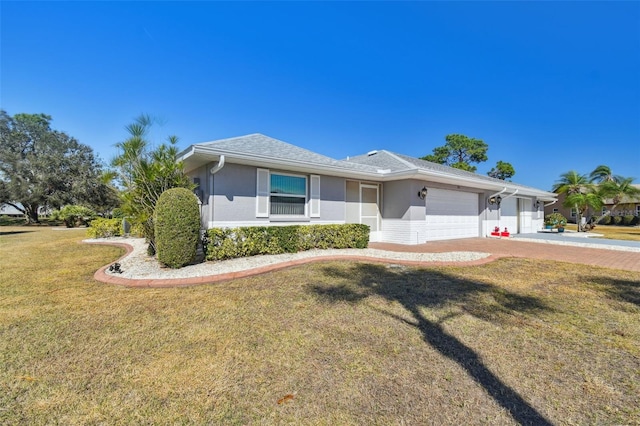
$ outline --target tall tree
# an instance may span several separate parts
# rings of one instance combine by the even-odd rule
[[[122,189],[123,210],[138,223],[142,225],[146,239],[149,243],[150,251],[155,252],[155,245],[153,215],[156,203],[162,193],[168,189],[179,187],[193,189],[194,186],[184,172],[183,164],[177,161],[178,150],[177,146],[178,138],[171,135],[166,142],[152,149],[148,136],[150,129],[155,122],[149,115],[141,115],[125,128],[129,134],[129,138],[122,142],[115,144],[120,154],[111,161],[112,171],[111,176]]]
[[[38,222],[40,208],[59,208],[65,204],[84,204],[91,205],[95,191],[88,189],[100,187],[101,165],[94,156],[92,149],[66,134],[51,128],[51,116],[43,114],[17,114],[11,118],[5,111],[0,110],[0,188],[0,201],[13,206],[24,214],[29,222]],[[108,187],[100,188],[107,200]],[[115,199],[111,193],[111,201]]]
[[[458,134],[450,134],[445,137],[446,143],[442,146],[434,148],[432,154],[420,158],[424,160],[446,165],[471,172],[475,172],[477,168],[471,164],[487,161],[487,157],[488,145],[481,139],[470,138],[464,135]]]
[[[503,180],[509,179],[515,175],[515,170],[511,164],[503,161],[498,161],[495,167],[490,170],[487,174],[491,177]]]

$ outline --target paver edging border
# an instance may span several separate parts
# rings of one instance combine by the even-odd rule
[[[346,255],[318,256],[292,260],[245,270],[221,274],[184,278],[146,279],[123,278],[106,273],[107,268],[112,264],[127,257],[135,249],[131,245],[121,242],[91,242],[90,244],[118,246],[125,248],[126,253],[114,261],[98,269],[94,274],[94,279],[103,283],[136,288],[160,288],[183,287],[215,283],[253,276],[311,263],[348,260],[364,263],[374,263],[410,266],[434,267],[445,266],[473,266],[485,264],[496,260],[504,256],[491,254],[485,258],[469,261],[421,261],[390,259],[368,256]]]

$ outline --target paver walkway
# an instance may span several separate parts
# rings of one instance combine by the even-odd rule
[[[491,253],[493,258],[508,257],[518,257],[551,260],[617,269],[640,272],[640,252],[611,250],[603,248],[590,248],[578,246],[546,244],[539,242],[510,239],[475,238],[439,241],[410,246],[385,243],[370,243],[369,247],[378,249],[405,252],[427,252],[474,251]],[[588,243],[588,239],[583,242]]]

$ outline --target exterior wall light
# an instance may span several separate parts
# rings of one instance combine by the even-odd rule
[[[501,198],[498,194],[498,196],[490,197],[488,201],[490,205],[494,205],[496,204],[499,206],[502,200],[502,196]]]
[[[425,187],[423,187],[418,193],[418,197],[423,200],[426,198],[428,191],[429,190]]]

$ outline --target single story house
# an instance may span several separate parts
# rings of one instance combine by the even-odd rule
[[[452,168],[384,150],[370,152],[343,160],[338,160],[259,134],[243,136],[192,145],[178,155],[187,173],[198,186],[196,192],[201,202],[203,227],[274,226],[292,224],[331,224],[360,223],[370,225],[370,241],[406,244],[418,244],[435,240],[489,236],[495,227],[514,233],[534,233],[543,227],[543,205],[556,199],[557,194]]]

